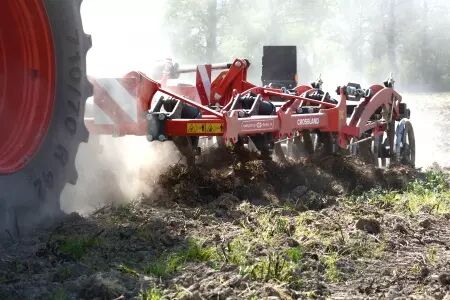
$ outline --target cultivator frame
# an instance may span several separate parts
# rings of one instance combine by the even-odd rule
[[[335,144],[344,149],[366,143],[375,159],[395,158],[413,164],[414,152],[414,145],[408,145],[408,138],[395,136],[395,124],[410,115],[402,101],[401,95],[395,91],[392,77],[382,85],[373,85],[363,90],[360,85],[352,83],[337,88],[337,99],[333,99],[329,93],[322,91],[321,79],[310,85],[299,85],[292,89],[257,86],[247,81],[247,70],[251,63],[245,59],[237,59],[230,63],[213,65],[209,64],[188,68],[180,68],[169,59],[165,62],[160,80],[156,81],[139,72],[132,72],[119,79],[91,79],[94,86],[94,103],[109,116],[110,124],[99,124],[97,116],[85,119],[88,129],[93,133],[119,136],[130,135],[146,136],[149,141],[161,141],[186,139],[185,144],[193,151],[197,149],[198,137],[216,136],[226,143],[235,143],[251,139],[260,151],[271,150],[281,141],[309,134],[312,132],[333,134]],[[178,78],[179,74],[196,72],[196,85],[169,85],[170,79]],[[129,98],[126,102],[135,101],[133,109],[124,109],[116,102],[124,102],[125,98]],[[212,71],[221,71],[212,81]],[[393,149],[402,146],[406,149]],[[116,83],[108,85],[108,81]]]

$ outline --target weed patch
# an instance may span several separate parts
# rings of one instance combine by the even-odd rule
[[[293,261],[282,255],[274,253],[270,253],[269,255],[265,256],[261,259],[258,259],[254,264],[249,266],[248,272],[254,280],[264,281],[268,281],[274,279],[283,282],[288,282],[292,283],[293,275],[296,265]]]
[[[124,264],[120,264],[115,268],[119,271],[123,273],[132,275],[136,277],[139,277],[139,273],[134,269]]]
[[[337,266],[337,262],[339,258],[339,254],[337,252],[333,252],[322,256],[321,261],[325,266],[325,275],[327,280],[333,282],[337,282],[341,279],[341,275],[339,270]]]
[[[217,261],[218,254],[215,248],[207,246],[203,246],[200,241],[190,239],[186,248],[170,253],[163,255],[152,262],[145,268],[144,273],[151,274],[157,277],[166,277],[174,273],[183,268],[186,263],[195,261],[199,262],[204,261]]]
[[[164,299],[163,297],[163,293],[158,289],[151,288],[144,291],[141,291],[139,298],[141,300],[160,300]]]
[[[387,191],[378,189],[374,189],[359,196],[350,196],[349,200],[354,203],[363,202],[373,205],[382,209],[392,209],[398,212],[416,214],[420,212],[424,212],[436,214],[443,214],[450,213],[450,199],[449,174],[439,171],[427,171],[422,179],[418,179],[408,184],[404,191]]]
[[[94,247],[99,245],[99,239],[90,237],[82,236],[77,236],[73,237],[70,237],[62,240],[58,248],[61,253],[72,258],[73,259],[78,260],[82,258],[88,251],[90,249]]]
[[[58,289],[54,291],[50,297],[47,299],[52,300],[65,300],[69,299],[69,298],[66,293],[64,289],[60,288],[58,288]]]

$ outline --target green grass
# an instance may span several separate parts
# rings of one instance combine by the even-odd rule
[[[450,179],[448,174],[440,171],[429,171],[425,173],[424,179],[418,179],[408,184],[404,191],[385,191],[377,189],[372,190],[360,196],[349,197],[350,202],[359,202],[363,201],[381,208],[382,209],[390,209],[403,213],[416,214],[423,211],[435,214],[443,214],[450,213],[450,189],[449,185]]]
[[[290,219],[282,215],[283,210],[267,207],[250,207],[249,204],[244,204],[240,209],[246,212],[252,218],[242,221],[240,225],[242,229],[239,235],[236,236],[219,249],[219,261],[235,265],[238,267],[241,274],[247,275],[252,279],[258,281],[268,281],[273,280],[298,285],[300,281],[298,277],[294,276],[296,270],[302,266],[303,250],[300,246],[296,247],[290,247],[286,245],[286,239],[290,237],[294,234],[295,228],[293,229]]]
[[[337,262],[344,257],[356,262],[367,258],[374,259],[381,259],[385,253],[386,245],[383,235],[379,235],[376,239],[369,237],[362,233],[350,234],[341,233],[340,238],[336,230],[320,228],[309,225],[313,218],[307,214],[302,214],[297,218],[296,229],[296,235],[306,240],[304,247],[306,251],[315,251],[321,253],[320,260],[325,267],[325,278],[331,282],[339,282],[345,275],[339,270]],[[407,185],[403,191],[387,191],[379,189],[374,189],[363,194],[348,197],[342,201],[352,207],[365,203],[379,208],[413,216],[421,212],[426,212],[439,215],[440,214],[450,213],[450,198],[449,175],[440,171],[429,171],[424,174],[424,178],[415,180]],[[429,248],[425,254],[426,259],[431,264],[436,263],[437,251],[433,248]]]
[[[439,171],[432,170],[425,173],[425,180],[416,180],[408,185],[407,190],[414,193],[418,194],[437,193],[448,192],[450,187],[449,186],[450,178],[449,174]]]
[[[48,299],[51,300],[65,300],[69,299],[69,298],[66,293],[64,289],[60,288],[59,288],[55,290]]]
[[[377,259],[383,257],[386,247],[386,242],[383,236],[372,237],[362,232],[349,232],[344,229],[345,224],[353,222],[352,216],[331,216],[317,223],[318,218],[324,218],[324,216],[314,212],[302,212],[296,218],[296,228],[294,236],[298,239],[302,241],[301,246],[299,255],[295,256],[291,256],[295,262],[295,257],[300,257],[300,262],[303,253],[315,253],[325,268],[324,274],[327,281],[334,282],[339,282],[347,275],[340,271],[336,263],[341,259],[350,260],[356,264],[363,262],[367,259]]]
[[[409,266],[409,273],[410,271],[413,275],[418,276],[421,272],[422,268],[422,264],[421,264],[417,262],[415,264],[414,262],[410,268]]]
[[[233,239],[220,253],[219,261],[239,266],[239,272],[245,275],[248,274],[253,280],[262,281],[267,281],[274,279],[284,282],[292,282],[296,281],[292,277],[293,271],[300,266],[300,261],[302,257],[302,252],[300,248],[289,248],[282,251],[272,251],[261,256],[256,255],[254,246],[258,247],[256,243],[252,248],[251,241],[245,236],[241,236]],[[268,246],[267,250],[273,249],[272,247]]]
[[[248,235],[243,234],[241,237],[236,237],[231,241],[226,244],[226,246],[222,246],[220,254],[223,261],[230,263],[241,267],[246,265],[247,257],[248,253],[250,252],[251,246],[246,238]]]
[[[277,238],[290,235],[290,224],[289,218],[280,215],[282,212],[282,210],[271,207],[258,207],[254,213],[254,222],[251,224],[246,223],[245,221],[240,224],[243,229],[247,235],[251,236],[254,240],[256,239],[261,241],[265,243],[271,243],[276,242]],[[238,208],[243,212],[249,214],[249,203],[245,203]],[[257,229],[255,232],[255,228]]]
[[[293,276],[293,272],[295,269],[297,264],[285,256],[273,252],[257,260],[252,264],[247,267],[247,271],[246,273],[250,274],[251,278],[255,280],[262,281],[268,281],[274,279],[283,282],[287,282],[292,283],[296,280]]]
[[[157,277],[166,277],[176,272],[184,267],[187,262],[200,261],[216,261],[218,256],[216,249],[213,247],[207,246],[203,246],[201,242],[197,240],[190,239],[186,248],[180,249],[174,252],[161,255],[161,256],[151,263],[145,268],[144,273],[151,274]]]
[[[426,257],[427,262],[431,264],[432,265],[436,265],[436,264],[438,261],[438,252],[436,248],[432,246],[427,248],[425,257]]]
[[[158,289],[150,288],[146,290],[141,292],[139,295],[139,299],[142,300],[162,300],[163,298],[163,293]]]
[[[300,281],[293,276],[295,270],[299,268],[303,255],[303,250],[299,247],[291,248],[284,245],[285,238],[292,235],[289,225],[289,219],[279,215],[279,212],[266,208],[257,209],[254,221],[256,226],[252,227],[243,223],[241,233],[226,243],[217,246],[204,246],[201,241],[194,239],[189,240],[186,247],[169,253],[165,253],[147,265],[143,272],[162,278],[167,277],[182,269],[189,262],[208,262],[214,266],[225,264],[236,265],[241,274],[246,274],[254,280],[263,281],[276,280],[282,282],[296,283]],[[245,204],[242,209],[250,209]],[[261,253],[260,249],[268,250]]]
[[[337,262],[340,256],[337,252],[332,252],[330,253],[325,255],[321,257],[321,261],[325,266],[325,276],[328,281],[335,282],[339,282],[341,278],[341,274],[337,266]]]
[[[133,275],[131,276],[139,277],[139,272],[124,264],[120,264],[115,268],[119,271],[123,273]]]
[[[297,248],[290,248],[286,250],[286,254],[289,260],[295,263],[299,263],[303,257],[303,250],[299,247],[295,247]]]
[[[384,243],[373,240],[367,240],[366,236],[347,236],[335,219],[325,223],[321,222],[321,228],[314,223],[319,216],[316,212],[303,212],[292,218],[284,217],[281,211],[271,208],[256,208],[256,213],[252,213],[252,225],[244,222],[241,226],[243,229],[241,233],[223,247],[219,253],[223,261],[238,266],[241,273],[249,275],[251,279],[258,281],[269,281],[273,280],[286,283],[292,286],[300,287],[302,285],[301,276],[302,269],[309,268],[306,264],[308,260],[305,256],[305,252],[317,254],[324,267],[324,274],[327,281],[334,282],[340,281],[342,277],[337,265],[338,260],[344,256],[357,259],[361,256],[372,257],[380,257],[384,249]],[[299,246],[291,247],[285,243],[290,237],[300,242]],[[246,205],[244,210],[250,211]],[[262,253],[259,249],[265,249]]]
[[[69,237],[62,240],[58,248],[60,252],[76,260],[81,259],[87,252],[91,248],[99,245],[99,239],[90,237],[82,236],[75,236],[73,237]]]

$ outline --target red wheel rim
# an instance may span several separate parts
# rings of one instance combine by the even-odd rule
[[[43,0],[16,0],[12,1],[4,1],[0,10],[0,174],[6,174],[15,172],[21,169],[28,163],[39,148],[48,130],[54,106],[56,74],[54,48],[50,25],[43,2]]]

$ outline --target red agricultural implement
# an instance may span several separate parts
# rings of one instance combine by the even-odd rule
[[[414,164],[414,139],[408,111],[395,90],[393,80],[363,90],[357,83],[338,87],[336,98],[322,90],[320,80],[311,85],[297,85],[295,77],[296,60],[285,59],[293,48],[277,48],[288,52],[278,57],[268,54],[263,63],[263,87],[257,86],[247,81],[248,60],[238,59],[229,64],[203,65],[192,68],[180,68],[169,60],[163,65],[160,74],[151,78],[139,72],[132,72],[119,79],[91,79],[92,86],[86,75],[86,54],[91,45],[91,38],[83,32],[80,13],[81,0],[5,0],[0,2],[0,227],[19,234],[22,229],[60,213],[59,196],[67,182],[75,184],[78,176],[75,167],[75,158],[80,142],[87,142],[89,134],[85,124],[92,133],[118,136],[133,135],[146,136],[149,141],[162,141],[173,140],[190,163],[194,163],[201,137],[216,137],[220,144],[231,143],[248,144],[267,156],[273,152],[282,159],[291,154],[290,146],[302,145],[306,152],[312,153],[322,147],[329,152],[335,151],[336,145],[344,149],[348,148],[368,161],[385,163],[387,159]],[[172,82],[182,73],[195,73],[196,83],[189,85]],[[94,105],[85,117],[85,100],[93,94]]]
[[[236,59],[232,63],[213,65],[200,65],[194,68],[180,68],[169,60],[165,64],[161,80],[156,81],[139,72],[133,72],[120,79],[92,79],[94,87],[94,104],[98,113],[85,121],[91,133],[121,136],[126,135],[145,135],[149,141],[174,141],[191,164],[194,160],[194,155],[198,152],[199,138],[215,136],[223,143],[253,144],[263,155],[274,153],[281,159],[285,161],[288,147],[282,145],[291,140],[296,146],[301,144],[308,154],[314,152],[314,144],[323,143],[328,152],[332,152],[336,145],[343,149],[349,149],[369,162],[386,164],[386,159],[395,160],[414,165],[414,137],[409,119],[409,112],[400,95],[393,89],[394,83],[392,77],[381,85],[373,85],[363,90],[360,85],[352,83],[337,88],[335,98],[323,91],[321,79],[309,85],[300,85],[289,88],[281,87],[277,88],[272,84],[261,87],[247,81],[247,70],[250,64],[246,59]],[[195,73],[196,83],[192,85],[181,84],[169,85],[169,80],[189,72]],[[214,70],[221,72],[211,81],[211,75]],[[312,142],[312,135],[316,136],[316,143]]]

